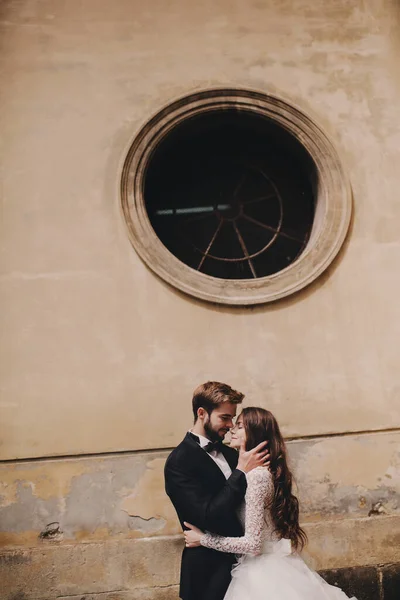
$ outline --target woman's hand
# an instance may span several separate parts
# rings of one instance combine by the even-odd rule
[[[201,530],[187,522],[184,522],[184,524],[189,530],[184,530],[185,544],[186,548],[192,548],[200,546],[200,539],[204,534]]]

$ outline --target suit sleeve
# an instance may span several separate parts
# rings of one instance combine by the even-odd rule
[[[246,476],[242,471],[235,469],[221,490],[216,494],[212,495],[192,473],[177,461],[167,461],[165,472],[166,491],[180,517],[184,515],[183,519],[204,530],[219,533],[226,531],[225,524],[227,516],[232,514],[243,500],[247,487]]]

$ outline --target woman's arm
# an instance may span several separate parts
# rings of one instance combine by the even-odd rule
[[[241,537],[224,537],[213,534],[207,533],[201,537],[200,542],[203,546],[223,552],[245,554],[256,554],[260,552],[263,543],[264,519],[264,511],[265,505],[273,499],[274,493],[274,485],[271,473],[267,468],[260,467],[249,473],[247,477],[248,486],[245,498],[246,505],[245,528],[245,534]]]

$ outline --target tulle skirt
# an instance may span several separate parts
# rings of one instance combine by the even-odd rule
[[[316,572],[309,568],[298,554],[291,552],[291,545],[289,540],[284,539],[277,542],[268,542],[264,544],[263,553],[256,556],[246,555],[240,558],[238,563],[234,567],[232,573],[232,581],[223,600],[348,600],[348,596],[340,589],[325,582]],[[351,600],[356,600],[353,596]]]

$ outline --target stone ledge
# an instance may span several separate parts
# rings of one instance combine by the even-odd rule
[[[400,563],[388,565],[379,565],[364,567],[353,567],[320,571],[320,575],[329,583],[339,587],[350,597],[354,596],[359,600],[398,600],[400,585]],[[75,595],[57,596],[57,600],[178,600],[179,589],[177,585],[162,587],[138,588],[130,591],[120,590],[102,592],[91,594],[82,593]],[[27,600],[31,597],[22,592],[13,590],[6,596],[2,596],[2,600]],[[51,600],[54,596],[39,596],[40,600]]]
[[[179,600],[179,586],[169,586],[165,588],[161,587],[138,589],[134,591],[125,591],[107,592],[98,594],[67,596],[57,598],[57,600]],[[8,600],[15,600],[11,598]],[[22,596],[20,600],[23,600]]]
[[[305,560],[316,570],[338,569],[342,568],[396,563],[400,563],[400,515],[394,515],[386,516],[382,515],[363,518],[330,520],[304,524],[304,528],[308,534],[309,542],[304,552]]]
[[[171,598],[169,588],[176,586],[179,578],[181,538],[170,537],[159,540],[117,540],[95,543],[81,543],[75,544],[51,543],[45,544],[40,548],[14,548],[4,549],[0,555],[1,600],[50,600],[54,598],[108,594],[132,594],[128,598],[146,599],[152,597],[149,589],[165,590],[165,600]]]

